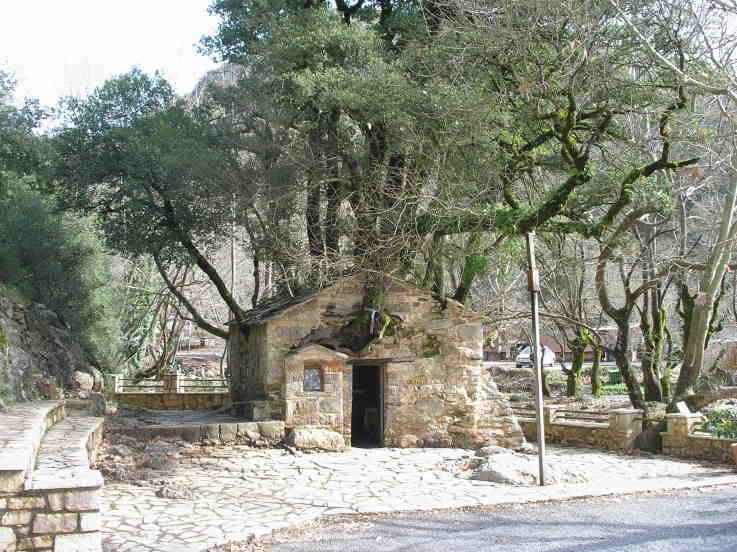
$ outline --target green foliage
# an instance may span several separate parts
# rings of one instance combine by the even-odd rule
[[[354,250],[354,261],[392,272],[400,262],[405,273],[429,273],[433,260],[420,257],[427,235],[492,233],[511,236],[532,230],[601,234],[633,200],[662,206],[668,197],[656,178],[643,178],[642,166],[653,159],[626,140],[633,115],[655,125],[664,107],[673,104],[672,82],[653,70],[634,77],[630,67],[642,64],[623,28],[613,22],[610,6],[589,2],[500,2],[494,18],[463,11],[465,4],[395,0],[365,3],[354,13],[349,2],[281,0],[214,0],[209,11],[221,18],[217,33],[203,40],[203,51],[241,67],[240,82],[231,92],[212,95],[245,132],[241,145],[261,160],[259,197],[269,197],[278,179],[281,202],[290,201],[299,208],[282,211],[262,225],[271,243],[284,243],[284,227],[296,227],[292,235],[309,235],[311,256]],[[442,262],[433,263],[436,283],[452,271],[457,298],[464,300],[472,286],[487,270],[492,247],[448,249]],[[350,204],[350,215],[338,220],[330,206]],[[634,8],[633,17],[648,18],[647,2]],[[298,207],[309,189],[313,209]],[[276,140],[283,125],[289,125],[288,139]],[[602,153],[611,148],[617,163]]]
[[[440,342],[436,336],[431,335],[427,335],[425,341],[423,345],[423,353],[422,351],[423,358],[431,358],[436,356],[440,354]]]
[[[706,420],[703,424],[701,429],[706,432],[713,434],[715,437],[729,439],[737,439],[737,410],[733,409],[716,409],[705,412]]]
[[[12,171],[20,173],[30,173],[38,167],[42,142],[31,133],[45,114],[36,100],[26,99],[20,108],[13,104],[13,95],[16,84],[12,74],[0,69],[0,195],[3,191],[7,176],[6,171]]]
[[[5,354],[7,353],[9,348],[9,344],[3,328],[1,326],[0,328],[0,353]]]
[[[627,385],[623,383],[618,383],[616,384],[603,384],[601,387],[601,395],[628,395]]]
[[[184,240],[195,239],[206,244],[214,242],[214,236],[225,227],[232,204],[232,197],[225,171],[229,167],[227,147],[215,147],[219,136],[215,126],[207,124],[175,97],[169,84],[157,74],[151,77],[136,69],[109,80],[85,99],[70,98],[65,101],[66,126],[58,130],[53,143],[56,155],[53,173],[56,178],[53,188],[64,205],[96,216],[105,232],[108,243],[125,254],[138,255],[167,250],[173,255],[182,251],[176,247]]]
[[[11,176],[6,194],[0,198],[0,276],[4,284],[14,287],[23,296],[32,301],[42,303],[55,312],[70,329],[72,334],[99,362],[108,363],[116,353],[117,321],[113,308],[107,257],[91,221],[56,212],[53,204],[31,188],[29,180]]]

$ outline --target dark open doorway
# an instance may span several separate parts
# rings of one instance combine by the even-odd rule
[[[383,367],[376,365],[353,365],[352,428],[352,446],[365,447],[378,447],[383,446]]]

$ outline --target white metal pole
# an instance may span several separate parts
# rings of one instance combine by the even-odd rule
[[[544,428],[542,383],[542,359],[540,344],[538,301],[538,295],[540,291],[538,274],[536,267],[534,248],[534,231],[526,234],[527,253],[529,270],[528,275],[528,287],[530,294],[532,318],[532,326],[533,340],[531,353],[534,364],[536,405],[536,412],[539,470],[539,485],[544,486],[545,437]]]

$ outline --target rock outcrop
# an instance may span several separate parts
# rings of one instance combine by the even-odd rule
[[[101,380],[99,371],[92,366],[70,332],[56,314],[41,304],[23,304],[3,294],[0,286],[0,402],[12,402],[43,398],[55,399],[60,398],[61,390],[75,387],[73,375],[77,372],[90,377],[76,376],[89,386],[90,381],[99,388]]]

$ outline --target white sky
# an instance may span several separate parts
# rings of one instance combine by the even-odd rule
[[[136,65],[149,74],[159,69],[179,93],[184,94],[191,90],[199,77],[214,66],[213,61],[196,53],[195,46],[202,35],[210,34],[216,29],[217,19],[209,16],[206,10],[211,0],[0,0],[0,67],[13,71],[20,84],[16,92],[17,99],[25,96],[38,98],[45,105],[54,105],[59,97],[67,95],[85,95],[113,75],[124,73]]]

